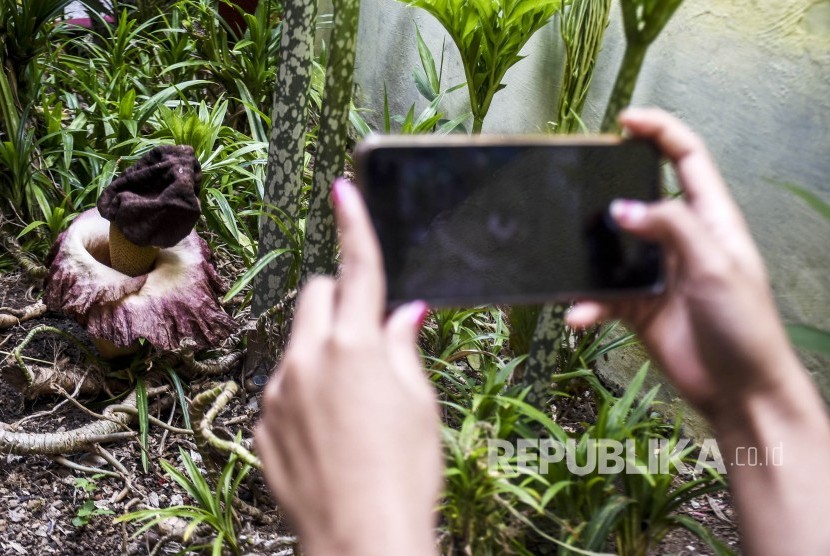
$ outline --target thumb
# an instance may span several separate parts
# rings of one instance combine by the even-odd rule
[[[699,268],[723,252],[697,215],[682,200],[676,199],[647,204],[639,201],[627,200],[616,200],[611,203],[610,212],[621,229],[639,238],[658,243],[665,249],[668,255],[675,254],[686,267]]]

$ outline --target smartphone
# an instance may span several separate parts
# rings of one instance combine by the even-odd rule
[[[604,136],[573,138],[546,136],[372,136],[357,146],[354,159],[357,178],[382,247],[389,307],[420,298],[434,306],[468,306],[486,304],[519,304],[583,298],[655,293],[663,288],[663,259],[660,247],[620,232],[609,213],[610,202],[616,198],[656,200],[661,192],[660,153],[651,142]]]

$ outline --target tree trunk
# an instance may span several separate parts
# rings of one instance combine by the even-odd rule
[[[337,235],[330,195],[332,181],[342,173],[345,159],[345,150],[348,138],[348,121],[352,92],[359,11],[359,0],[340,0],[334,2],[334,22],[326,77],[325,90],[315,162],[314,179],[306,224],[306,234],[303,248],[301,278],[302,282],[316,274],[334,274],[336,270]]]
[[[276,249],[290,247],[291,233],[296,231],[296,223],[299,217],[306,127],[306,108],[312,69],[314,30],[317,8],[317,0],[304,0],[285,3],[279,67],[275,89],[267,168],[266,188],[263,203],[263,210],[282,222],[286,229],[281,228],[273,218],[263,217],[260,223],[259,253],[261,257]],[[279,301],[294,285],[297,264],[288,264],[284,257],[277,257],[255,277],[252,313],[255,317]]]

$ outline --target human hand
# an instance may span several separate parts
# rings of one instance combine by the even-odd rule
[[[665,293],[656,297],[580,302],[567,315],[570,326],[585,327],[608,318],[621,318],[634,329],[655,360],[675,384],[682,395],[700,409],[717,426],[740,416],[740,408],[759,396],[781,392],[793,369],[800,369],[779,319],[771,293],[764,265],[742,216],[701,139],[677,119],[662,111],[654,109],[632,109],[622,114],[620,121],[632,136],[652,139],[675,166],[685,198],[648,204],[620,199],[612,204],[611,211],[621,229],[636,236],[661,243],[667,258],[667,287]]]
[[[379,246],[360,195],[350,183],[338,179],[332,192],[341,236],[343,268],[340,280],[320,277],[310,280],[299,297],[290,342],[283,360],[264,391],[262,419],[256,430],[256,442],[267,482],[294,523],[309,554],[319,555],[434,554],[434,511],[441,484],[442,461],[435,394],[425,376],[416,346],[417,334],[428,307],[422,302],[413,302],[398,309],[384,320],[385,287]]]

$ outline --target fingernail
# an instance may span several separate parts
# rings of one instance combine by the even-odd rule
[[[429,310],[428,304],[423,301],[419,300],[410,303],[406,306],[405,310],[410,321],[415,328],[420,328],[423,324],[425,318]]]
[[[332,185],[332,200],[335,205],[343,206],[347,206],[354,197],[355,191],[353,186],[347,179],[340,177],[335,179]]]
[[[640,201],[624,199],[616,199],[610,204],[609,211],[613,218],[620,224],[636,224],[642,221],[645,217],[647,208],[645,203]]]

